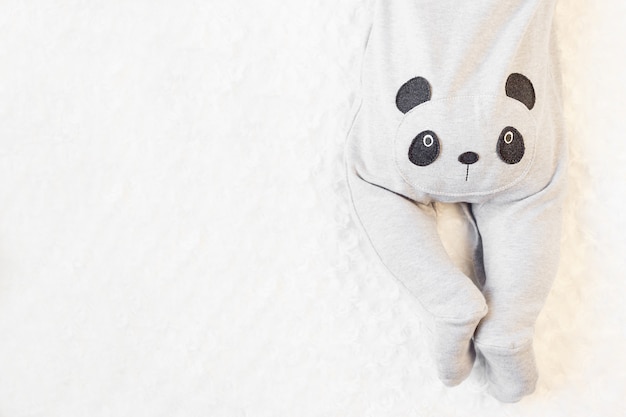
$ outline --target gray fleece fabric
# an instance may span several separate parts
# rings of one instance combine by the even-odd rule
[[[430,346],[442,382],[451,387],[467,378],[478,356],[488,378],[488,391],[500,401],[515,402],[534,391],[538,375],[533,352],[534,326],[557,271],[560,237],[562,196],[565,188],[567,150],[563,131],[559,71],[554,42],[553,18],[555,0],[478,0],[474,1],[430,0],[376,0],[373,12],[373,23],[363,58],[360,104],[346,142],[345,161],[354,214],[384,266],[418,299],[424,321],[431,333]],[[477,230],[475,266],[479,278],[475,284],[451,262],[438,235],[432,202],[461,203]]]

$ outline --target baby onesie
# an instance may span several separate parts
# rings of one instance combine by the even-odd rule
[[[347,138],[345,152],[346,171],[355,217],[383,264],[418,300],[424,322],[432,333],[430,348],[442,382],[452,387],[467,378],[478,354],[484,367],[490,393],[500,401],[515,402],[534,391],[538,374],[533,353],[533,337],[535,322],[556,275],[559,253],[562,201],[565,187],[567,152],[562,123],[559,70],[556,55],[553,22],[555,0],[478,0],[474,1],[432,0],[375,0],[373,22],[363,58],[360,105]],[[437,233],[432,202],[462,203],[477,233],[474,265],[479,279],[472,281],[451,262]]]

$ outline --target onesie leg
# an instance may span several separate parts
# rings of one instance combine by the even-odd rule
[[[457,385],[468,376],[474,363],[475,355],[471,340],[477,324],[487,311],[484,297],[470,279],[459,271],[449,258],[438,236],[432,207],[416,203],[404,197],[362,179],[352,167],[348,166],[348,178],[355,214],[371,244],[385,266],[417,299],[423,308],[423,318],[432,335],[429,339],[430,349],[442,382],[449,386]]]
[[[525,396],[534,392],[538,376],[532,342],[526,344],[514,349],[502,348],[503,347],[476,344],[480,363],[485,367],[486,375],[488,382],[488,390],[491,395],[502,402],[516,402],[520,400]]]
[[[472,207],[482,238],[484,266],[486,277],[483,291],[489,307],[489,313],[478,326],[475,337],[475,346],[486,369],[490,393],[499,400],[506,402],[515,402],[534,391],[538,375],[532,345],[535,322],[548,294],[557,270],[560,239],[560,195],[561,185],[555,182],[536,194],[521,200],[503,204],[489,203]]]
[[[428,341],[431,355],[436,365],[439,378],[444,385],[451,387],[459,384],[468,377],[473,367],[476,356],[472,336],[481,317],[471,317],[464,321],[458,321],[442,320],[426,315],[426,324],[431,332],[431,336]]]

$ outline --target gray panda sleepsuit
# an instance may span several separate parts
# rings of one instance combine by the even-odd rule
[[[441,380],[448,386],[458,385],[469,375],[478,354],[485,367],[489,392],[500,401],[515,402],[534,391],[537,377],[533,348],[534,325],[554,279],[558,264],[562,201],[565,185],[567,152],[562,123],[559,70],[557,65],[553,21],[555,0],[478,0],[474,1],[432,0],[376,0],[373,22],[363,60],[361,102],[346,142],[345,154],[348,182],[355,215],[383,264],[420,302],[425,323],[432,332],[431,349]],[[475,264],[478,279],[474,282],[452,264],[438,236],[432,202],[461,203],[477,231]]]

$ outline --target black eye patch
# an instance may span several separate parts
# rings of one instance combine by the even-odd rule
[[[519,163],[522,159],[525,153],[525,146],[523,137],[519,131],[513,127],[509,127],[504,128],[500,136],[497,145],[497,152],[501,160],[510,165]]]
[[[436,134],[431,131],[424,131],[415,137],[409,149],[408,158],[415,165],[423,167],[431,164],[438,158],[440,151],[440,142]]]

